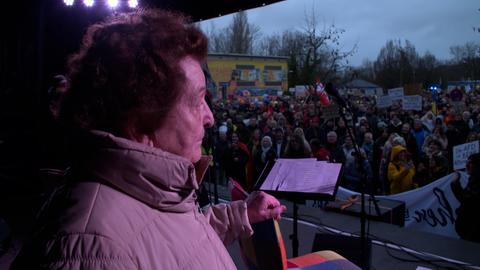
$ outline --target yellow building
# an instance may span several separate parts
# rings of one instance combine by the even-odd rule
[[[243,92],[246,90],[254,94],[259,93],[282,91],[287,91],[288,87],[288,83],[287,79],[288,69],[288,57],[262,56],[257,56],[237,54],[209,54],[207,60],[209,70],[216,87],[216,95],[218,98],[231,96],[239,90]]]

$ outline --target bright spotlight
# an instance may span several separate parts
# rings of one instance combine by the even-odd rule
[[[128,0],[128,6],[131,8],[136,8],[138,5],[138,0]]]
[[[117,7],[119,3],[119,1],[117,0],[108,0],[107,2],[110,7],[113,8]]]
[[[64,4],[68,6],[72,6],[74,2],[74,0],[63,0]]]
[[[90,7],[92,7],[94,3],[94,0],[83,0],[85,6]]]

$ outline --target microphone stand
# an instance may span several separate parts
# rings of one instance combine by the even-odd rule
[[[361,234],[360,236],[361,240],[362,264],[360,267],[363,269],[369,269],[370,267],[368,260],[369,255],[367,251],[367,241],[365,229],[366,218],[365,205],[365,193],[367,185],[367,174],[364,163],[366,158],[361,154],[360,149],[357,143],[355,134],[349,126],[345,114],[344,110],[349,112],[352,116],[353,120],[353,113],[344,100],[339,100],[339,98],[335,97],[339,106],[339,113],[341,117],[345,123],[347,128],[347,133],[350,138],[351,139],[356,153],[355,157],[356,165],[361,175],[361,211],[360,215],[361,229]],[[377,203],[373,193],[370,192],[370,199],[373,200],[377,216],[380,216],[380,210]]]

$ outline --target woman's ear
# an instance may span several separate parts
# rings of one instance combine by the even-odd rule
[[[129,127],[124,128],[125,137],[130,140],[146,145],[153,147],[154,147],[154,137],[153,135],[149,135],[143,134],[137,131],[136,128],[129,125]]]

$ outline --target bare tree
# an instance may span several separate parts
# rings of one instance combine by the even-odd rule
[[[380,51],[374,64],[374,66],[377,82],[381,85],[388,88],[418,81],[416,77],[416,70],[418,66],[419,57],[414,45],[407,40],[403,43],[399,40],[389,40],[386,44]]]
[[[226,38],[228,52],[232,53],[247,54],[253,54],[254,43],[258,37],[260,33],[260,28],[257,26],[248,22],[248,18],[246,12],[240,11],[234,15],[231,23],[227,28]]]
[[[464,79],[475,79],[480,77],[480,43],[468,42],[463,45],[459,45],[450,47],[450,52],[453,57],[453,64],[458,65],[464,72]]]
[[[346,67],[348,63],[347,58],[355,53],[356,49],[356,45],[352,48],[345,51],[340,48],[340,37],[345,31],[345,30],[338,28],[333,24],[329,26],[324,26],[322,30],[318,30],[318,24],[314,10],[313,8],[311,14],[305,16],[305,26],[303,30],[304,40],[304,45],[303,56],[300,63],[302,70],[300,78],[304,83],[312,83],[316,77],[320,77],[321,80],[328,81],[335,79],[338,75],[337,73]]]

